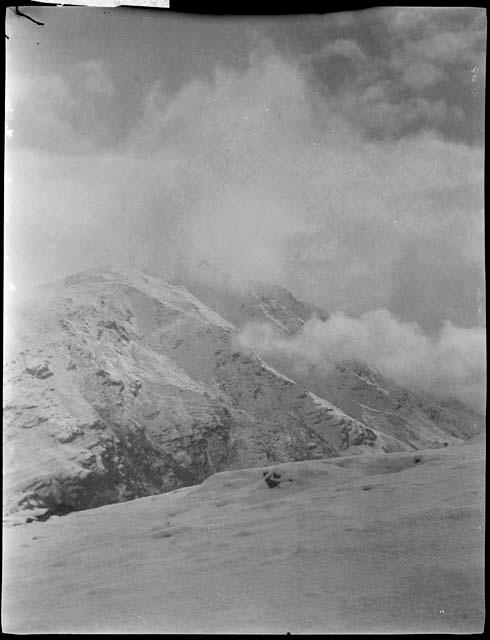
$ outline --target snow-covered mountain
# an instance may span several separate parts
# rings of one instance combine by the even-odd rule
[[[242,326],[250,322],[267,322],[285,333],[292,334],[299,330],[307,320],[317,317],[325,321],[329,316],[324,310],[312,304],[301,301],[296,298],[284,287],[255,280],[245,281],[234,278],[203,260],[199,265],[199,269],[191,271],[183,271],[174,281],[184,286],[207,305],[238,327]]]
[[[353,360],[338,362],[326,359],[323,363],[304,366],[302,362],[284,355],[277,357],[273,354],[268,354],[268,360],[274,365],[314,392],[328,399],[347,414],[370,427],[376,425],[376,429],[383,433],[404,441],[415,449],[426,448],[436,448],[456,444],[481,432],[484,427],[482,416],[457,401],[443,402],[426,396],[393,382],[365,363]]]
[[[402,386],[384,376],[372,366],[357,360],[336,361],[329,358],[313,363],[307,357],[301,358],[296,351],[269,349],[259,354],[279,370],[321,397],[326,398],[345,413],[366,425],[399,439],[416,449],[446,446],[457,443],[481,432],[484,427],[483,417],[454,398],[440,400]],[[313,305],[299,301],[288,291],[282,287],[259,282],[237,283],[204,262],[201,274],[186,274],[186,286],[208,305],[215,309],[219,307],[219,313],[240,328],[252,323],[267,323],[277,335],[289,338],[300,333],[305,322],[315,317],[326,321],[329,316],[327,312]]]
[[[252,289],[230,296],[223,289],[211,305],[211,292],[201,291],[204,301],[184,287],[135,270],[91,270],[38,289],[36,295],[17,304],[9,313],[7,355],[4,371],[4,455],[6,512],[17,517],[45,517],[167,491],[200,482],[217,471],[284,462],[365,453],[401,451],[449,441],[459,442],[468,434],[455,430],[456,417],[450,408],[441,409],[450,422],[429,416],[420,397],[397,387],[398,397],[385,380],[374,382],[350,367],[345,384],[325,382],[320,371],[305,379],[278,369],[238,341],[237,325],[261,314],[295,332],[312,313],[322,317],[322,311],[298,301],[283,288],[255,283]],[[402,403],[395,421],[389,415],[394,401]]]

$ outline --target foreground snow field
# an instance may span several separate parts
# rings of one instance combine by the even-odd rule
[[[14,633],[85,632],[89,633],[242,632],[260,633],[411,632],[481,632],[483,628],[484,446],[480,441],[444,449],[308,461],[219,473],[197,486],[37,522],[4,527],[3,631]],[[281,473],[281,485],[270,490],[262,477],[266,468]]]

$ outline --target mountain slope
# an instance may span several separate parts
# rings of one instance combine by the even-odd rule
[[[265,469],[281,474],[281,486],[269,490],[259,468],[218,473],[198,486],[128,502],[5,529],[5,543],[9,551],[4,561],[2,612],[4,630],[11,633],[288,633],[482,633],[484,620],[484,449],[479,445],[464,445],[436,451],[336,458],[283,464]]]
[[[384,437],[282,375],[249,350],[240,348],[235,327],[184,289],[138,271],[91,270],[38,290],[37,297],[20,304],[10,320],[11,336],[5,370],[4,451],[7,513],[37,508],[62,513],[169,490],[198,482],[222,469],[345,454],[361,451],[402,450],[406,445],[390,437]]]
[[[326,321],[328,314],[318,306],[296,299],[286,287],[256,280],[240,280],[203,260],[198,266],[191,269],[181,268],[178,276],[174,277],[174,282],[183,286],[210,307],[237,327],[241,327],[248,322],[268,322],[288,334],[292,334],[299,330],[308,319],[316,317]]]
[[[366,363],[353,360],[338,362],[329,358],[313,363],[305,355],[269,347],[260,354],[277,369],[320,396],[327,399],[347,414],[365,425],[404,442],[410,448],[440,447],[458,443],[482,431],[484,427],[483,417],[454,399],[438,401],[404,387],[388,379]],[[266,323],[278,335],[287,341],[290,337],[300,335],[305,321],[316,317],[325,322],[329,315],[321,309],[298,300],[284,288],[258,282],[238,283],[204,263],[199,274],[185,274],[179,280],[208,305],[219,310],[220,314],[241,328],[258,323]]]
[[[441,406],[391,382],[364,364],[326,362],[307,368],[300,358],[288,359],[273,353],[258,355],[242,343],[231,317],[239,324],[262,314],[288,335],[301,330],[302,323],[320,310],[300,302],[283,288],[256,283],[245,294],[218,287],[200,293],[226,316],[227,320],[183,287],[135,270],[91,270],[39,289],[35,297],[18,304],[10,319],[7,359],[4,369],[4,453],[6,512],[25,519],[25,510],[34,510],[34,516],[68,512],[157,493],[200,482],[217,471],[281,462],[363,453],[392,452],[456,444],[481,430],[481,419],[460,406]]]
[[[276,367],[294,378],[299,383],[328,399],[346,413],[369,427],[375,427],[379,432],[402,440],[414,448],[435,448],[456,444],[481,432],[484,427],[484,420],[480,415],[460,403],[444,405],[434,400],[395,383],[364,363],[350,360],[338,362],[328,359],[317,365],[302,361],[300,357],[293,358],[283,353],[279,354],[266,352],[262,355]]]

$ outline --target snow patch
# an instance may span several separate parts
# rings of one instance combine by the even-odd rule
[[[374,408],[354,400],[353,400],[355,403],[364,408],[377,413],[381,413],[386,415],[392,415],[393,412],[388,412],[380,410]]]
[[[268,311],[264,304],[258,304],[259,307],[266,317],[269,320],[274,324],[278,326],[281,330],[289,334],[290,333],[288,328]]]
[[[347,371],[352,375],[360,379],[366,383],[367,384],[375,388],[381,392],[385,395],[389,395],[389,392],[385,389],[381,387],[377,384],[362,376],[356,373],[344,365],[339,362],[335,362],[335,363],[346,371]]]
[[[291,384],[296,384],[295,382],[268,364],[258,356],[257,357],[263,369],[265,369],[272,373],[276,376],[281,378],[287,382]]]

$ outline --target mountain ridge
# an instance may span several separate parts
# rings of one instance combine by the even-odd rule
[[[325,393],[309,387],[238,341],[238,328],[179,284],[172,284],[137,270],[93,269],[40,288],[37,300],[23,303],[10,320],[17,335],[4,368],[5,406],[4,460],[7,490],[6,513],[22,518],[89,508],[195,484],[218,471],[282,462],[364,453],[411,450],[411,443],[345,412]],[[292,328],[295,311],[308,309],[297,300],[287,312]],[[272,297],[268,309],[283,311]]]
[[[392,431],[402,437],[404,430],[411,430],[410,421],[404,412],[408,405],[411,413],[417,412],[421,429],[414,435],[415,439],[423,437],[423,446],[448,446],[452,437],[453,443],[480,433],[484,426],[483,416],[454,398],[443,400],[430,397],[390,380],[372,366],[357,360],[335,360],[327,357],[320,363],[313,363],[306,357],[302,358],[295,349],[294,355],[275,349],[266,349],[260,354],[278,369],[321,396],[326,397],[347,414],[371,427],[375,427],[382,413],[388,428],[387,434]],[[205,263],[202,272],[187,274],[180,279],[207,304],[211,306],[219,304],[221,315],[233,322],[241,329],[253,324],[265,324],[271,327],[274,333],[286,341],[301,334],[305,321],[315,318],[324,322],[328,320],[330,314],[318,307],[298,300],[284,287],[253,281],[238,284],[221,272]],[[294,310],[300,313],[288,316],[288,322],[284,323],[281,317],[271,317],[278,307],[282,316],[281,302],[272,298],[277,291],[282,303],[287,295],[294,299]],[[422,435],[427,426],[434,428],[430,423],[435,423],[437,439]],[[261,297],[267,298],[267,310],[261,303]],[[362,400],[366,394],[370,400],[368,407]],[[377,388],[379,392],[376,399],[371,392]],[[236,313],[237,306],[241,311],[241,315]],[[257,287],[262,295],[257,295]]]

